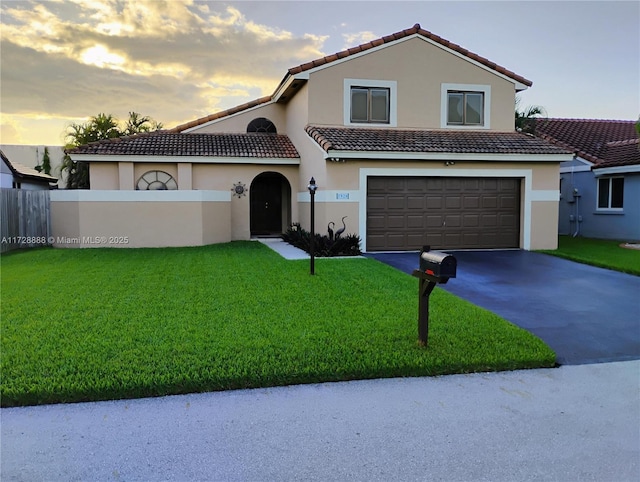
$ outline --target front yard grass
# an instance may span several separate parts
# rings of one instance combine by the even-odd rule
[[[417,344],[417,280],[372,259],[317,259],[315,276],[309,276],[309,261],[288,261],[258,242],[238,242],[191,248],[135,249],[40,249],[1,256],[1,375],[0,392],[2,406],[88,401],[367,378],[433,375],[555,366],[555,353],[540,339],[493,314],[436,288],[431,297],[430,338],[427,350]]]
[[[607,240],[578,237],[564,236],[560,236],[558,250],[545,250],[540,252],[595,266],[623,272],[636,275],[640,275],[640,250],[621,247],[622,241]]]

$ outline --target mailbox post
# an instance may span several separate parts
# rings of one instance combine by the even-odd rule
[[[422,346],[426,346],[428,341],[429,317],[429,297],[437,283],[445,284],[450,278],[456,278],[457,259],[451,255],[436,251],[430,251],[430,246],[424,246],[420,253],[420,268],[413,271],[412,275],[419,279],[418,333],[419,342]]]

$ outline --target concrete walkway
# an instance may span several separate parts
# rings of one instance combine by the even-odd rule
[[[640,360],[523,371],[423,378],[374,380],[234,391],[123,401],[1,409],[1,481],[365,481],[587,481],[620,482],[640,480]]]

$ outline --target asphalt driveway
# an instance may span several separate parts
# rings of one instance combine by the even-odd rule
[[[535,334],[556,351],[558,363],[571,365],[640,359],[640,277],[585,265],[541,253],[513,250],[509,251],[465,251],[451,252],[457,259],[457,277],[440,287],[458,296],[498,314],[513,323]],[[410,274],[419,264],[419,254],[415,252],[371,253],[366,255]]]

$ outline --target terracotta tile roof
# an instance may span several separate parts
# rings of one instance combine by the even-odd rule
[[[491,69],[527,86],[531,87],[533,82],[493,62],[439,36],[421,28],[420,24],[415,24],[412,28],[403,30],[381,38],[314,60],[289,69],[287,73],[276,90],[285,83],[288,77],[298,74],[317,67],[329,64],[333,62],[387,43],[393,42],[412,35],[418,34],[454,51]],[[176,126],[170,130],[174,132],[180,132],[232,114],[272,101],[275,95],[275,91],[274,94],[207,116]]]
[[[330,63],[335,61],[370,49],[391,42],[416,34],[418,34],[443,46],[455,51],[483,65],[527,86],[533,85],[531,81],[483,57],[478,55],[427,30],[421,28],[420,24],[415,24],[412,28],[406,29],[360,45],[301,65],[293,68],[289,69],[289,74],[294,75],[316,67]]]
[[[250,134],[186,134],[164,131],[156,132],[100,141],[78,147],[67,151],[70,155],[136,155],[159,156],[195,156],[228,157],[264,158],[300,158],[295,147],[286,135],[248,133]]]
[[[266,96],[235,107],[222,111],[179,125],[169,130],[169,132],[180,132],[206,123],[211,121],[237,113],[268,102],[272,99],[272,96]]]
[[[607,143],[602,155],[603,155],[605,160],[597,164],[596,168],[615,167],[633,165],[640,165],[640,143],[638,138],[634,139]]]
[[[597,165],[605,162],[625,162],[633,164],[640,164],[640,157],[634,153],[632,148],[620,149],[613,145],[611,150],[607,144],[614,142],[627,141],[636,142],[637,138],[634,121],[618,120],[579,119],[550,118],[552,119],[535,119],[535,132],[537,136],[548,141],[571,150],[581,157]],[[621,161],[618,152],[626,152],[627,156]]]
[[[567,154],[571,152],[529,135],[515,132],[473,131],[415,130],[380,129],[330,127],[308,125],[305,130],[325,151],[400,152],[427,153],[480,153],[503,154]]]

